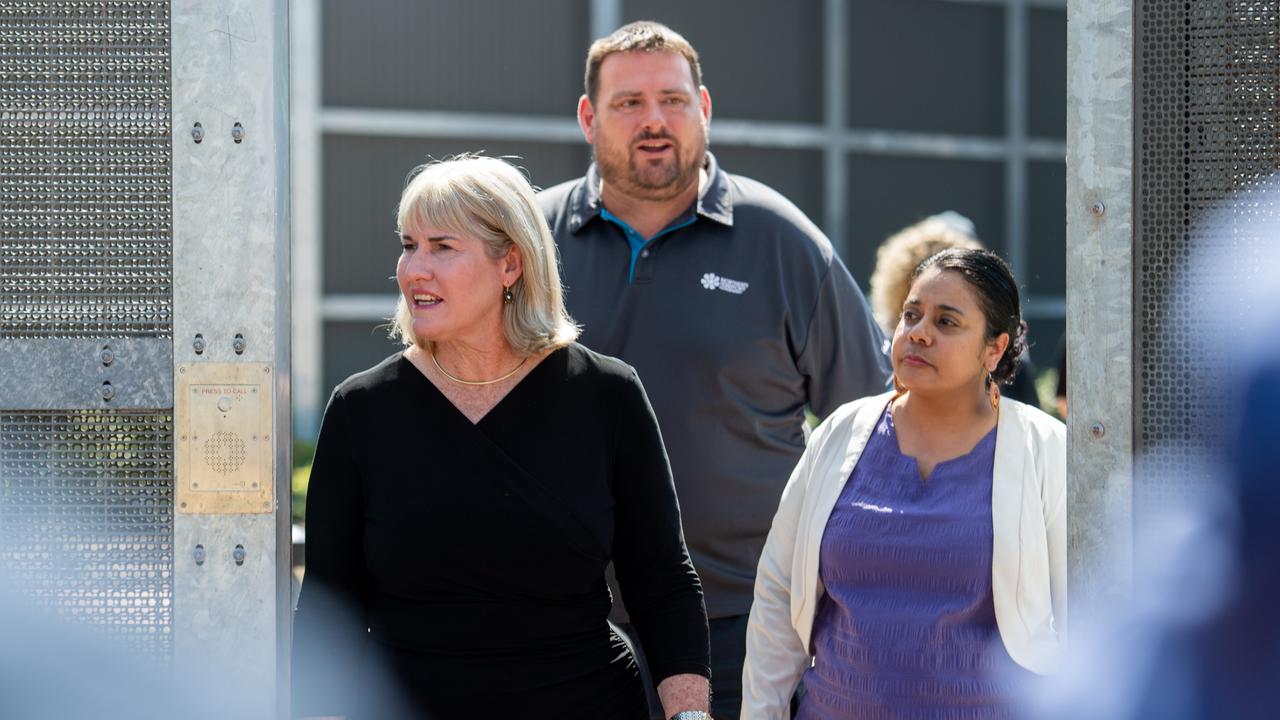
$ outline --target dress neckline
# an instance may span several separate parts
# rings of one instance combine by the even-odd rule
[[[885,408],[881,419],[877,426],[877,432],[882,432],[887,435],[885,446],[892,456],[910,464],[916,476],[920,478],[921,483],[926,485],[936,477],[939,470],[952,465],[972,460],[981,452],[986,453],[988,444],[993,446],[999,425],[999,422],[968,451],[960,455],[935,463],[928,477],[921,477],[918,459],[914,456],[908,455],[901,450],[892,411],[892,402]]]
[[[527,384],[537,385],[536,376],[545,371],[543,369],[551,360],[567,350],[566,346],[551,351],[514,385],[478,420],[473,422],[438,386],[403,353],[399,354],[398,362],[426,386],[426,391],[448,407],[457,417],[471,427],[479,427],[501,410],[512,397],[520,394]]]

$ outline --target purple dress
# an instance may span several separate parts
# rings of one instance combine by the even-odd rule
[[[994,429],[967,454],[936,465],[927,482],[921,480],[916,460],[900,452],[891,414],[886,409],[830,516],[821,543],[819,571],[826,593],[819,606],[813,628],[814,664],[804,675],[805,694],[796,720],[840,720],[856,718],[927,718],[934,720],[1013,717],[1018,686],[1032,676],[1013,662],[1000,642],[993,606],[991,494],[996,433]]]

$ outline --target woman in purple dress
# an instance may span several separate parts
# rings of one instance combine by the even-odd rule
[[[1066,637],[1065,430],[1061,423],[1037,409],[999,395],[997,386],[1010,379],[1025,343],[1016,282],[1001,258],[985,250],[953,249],[931,257],[918,267],[892,343],[895,391],[845,404],[816,429],[784,492],[760,562],[749,624],[742,719],[786,720],[797,685],[803,677],[805,689],[797,717],[802,720],[894,717],[944,720],[1010,717],[1020,685],[1053,669]]]

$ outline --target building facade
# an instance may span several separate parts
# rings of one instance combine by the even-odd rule
[[[626,21],[656,19],[684,34],[702,54],[704,78],[713,98],[711,148],[727,170],[760,179],[786,194],[827,233],[865,292],[878,245],[896,229],[948,208],[972,218],[983,241],[1007,258],[1023,286],[1036,363],[1048,365],[1065,325],[1066,0],[712,0],[555,0],[521,4],[492,0],[386,0],[374,6],[355,0],[294,0],[291,35],[293,76],[294,404],[298,436],[313,437],[328,394],[339,381],[396,351],[385,330],[395,302],[394,268],[399,249],[394,226],[394,208],[408,171],[425,160],[471,150],[516,158],[536,186],[547,187],[581,174],[591,157],[574,120],[588,44]]]

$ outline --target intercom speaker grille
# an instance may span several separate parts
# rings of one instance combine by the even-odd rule
[[[89,411],[0,412],[0,572],[7,587],[17,586],[27,598],[66,617],[103,630],[109,636],[148,655],[168,659],[172,646],[174,457],[172,444],[173,418],[169,412]]]
[[[225,431],[218,431],[204,443],[205,461],[212,470],[223,475],[234,473],[244,465],[247,455],[247,449],[244,440],[237,434]]]
[[[170,11],[167,0],[56,1],[0,0],[0,337],[170,337],[172,322]]]
[[[1261,185],[1280,165],[1280,0],[1179,1],[1147,0],[1137,3],[1136,79],[1138,83],[1136,228],[1135,327],[1137,387],[1135,427],[1140,470],[1134,482],[1138,524],[1191,497],[1209,481],[1202,459],[1215,452],[1232,395],[1228,386],[1240,363],[1231,335],[1241,329],[1228,303],[1212,314],[1202,307],[1260,272],[1275,272],[1254,262],[1264,245],[1273,247],[1278,240],[1259,231],[1278,216],[1274,205],[1259,204],[1238,192]]]

